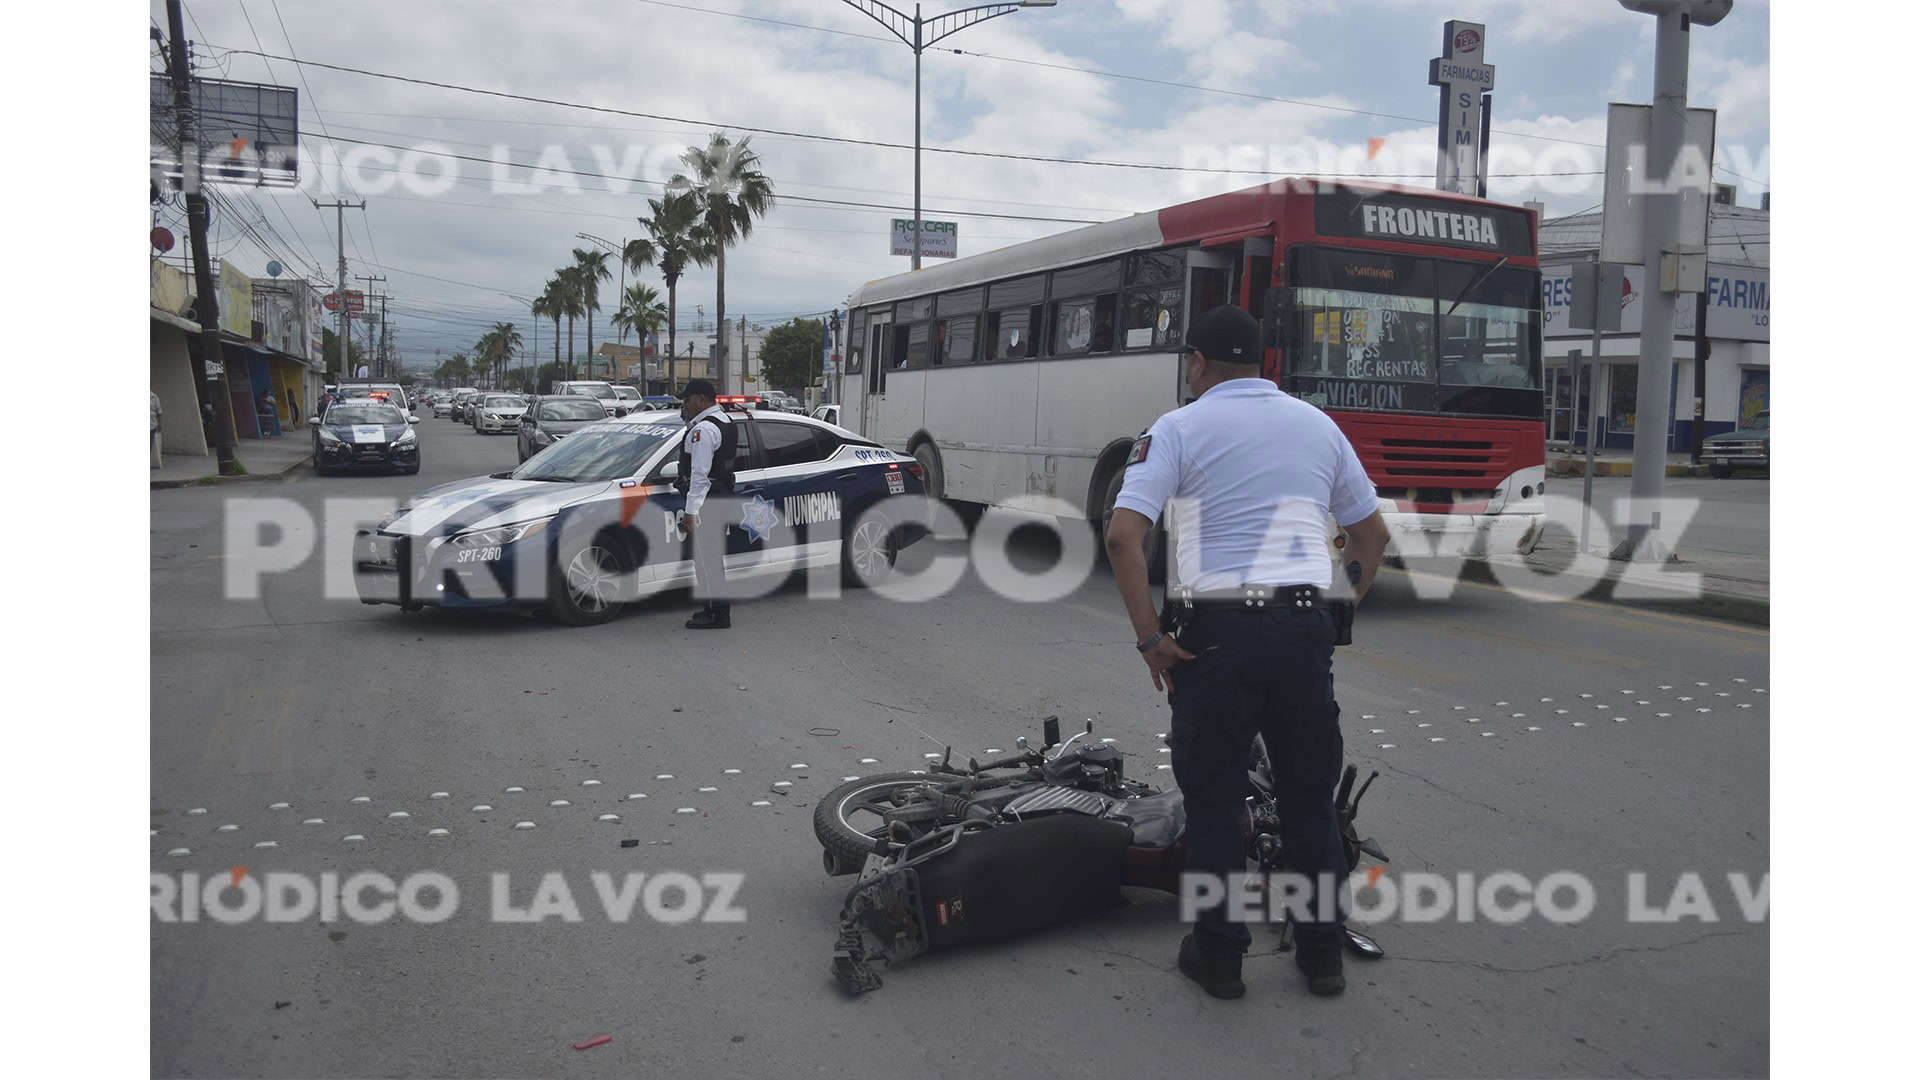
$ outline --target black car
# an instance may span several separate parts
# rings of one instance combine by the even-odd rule
[[[606,414],[598,399],[585,396],[549,396],[534,400],[520,419],[517,435],[519,461],[523,462],[582,427],[605,420]]]
[[[412,425],[417,419],[393,404],[362,398],[350,398],[329,406],[324,416],[308,420],[313,434],[315,472],[325,476],[336,472],[372,470],[413,474],[419,472],[421,460],[417,435]]]

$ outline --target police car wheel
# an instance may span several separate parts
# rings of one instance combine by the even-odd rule
[[[841,564],[844,583],[857,587],[869,587],[883,581],[891,572],[899,550],[890,523],[874,513],[860,516],[843,537]]]
[[[548,612],[557,621],[567,625],[593,625],[609,621],[623,606],[618,596],[625,565],[613,550],[597,540],[585,545],[568,557],[556,561],[549,586]]]

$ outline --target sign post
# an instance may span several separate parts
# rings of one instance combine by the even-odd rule
[[[1597,436],[1601,432],[1602,417],[1597,394],[1597,368],[1600,363],[1603,331],[1618,331],[1625,270],[1621,265],[1600,262],[1597,257],[1592,261],[1573,265],[1572,294],[1569,301],[1568,322],[1570,327],[1592,327],[1591,356],[1587,363],[1588,408],[1583,489],[1580,551],[1585,554],[1588,544],[1588,524],[1592,511],[1592,488]],[[1571,348],[1569,355],[1573,385],[1572,414],[1577,431],[1580,418],[1581,351]]]
[[[1494,90],[1495,66],[1484,63],[1485,25],[1450,19],[1444,26],[1442,55],[1429,61],[1429,83],[1441,89],[1440,100],[1436,189],[1470,195],[1479,195],[1484,181],[1483,110],[1482,95]]]

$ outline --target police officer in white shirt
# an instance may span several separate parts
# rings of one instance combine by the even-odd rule
[[[732,496],[738,431],[716,400],[717,392],[709,379],[693,379],[683,388],[681,414],[688,423],[679,457],[679,471],[674,485],[686,496],[680,525],[691,538],[695,565],[696,597],[704,603],[685,623],[689,629],[725,629],[731,626],[730,603],[723,598],[726,521],[703,522],[700,514],[709,495]]]
[[[1188,813],[1187,869],[1221,883],[1246,869],[1246,847],[1240,830],[1252,738],[1262,733],[1274,773],[1286,869],[1315,883],[1304,914],[1320,915],[1321,895],[1332,885],[1333,920],[1297,919],[1296,962],[1316,995],[1343,991],[1341,898],[1347,867],[1332,801],[1344,754],[1331,670],[1337,618],[1327,596],[1333,581],[1324,525],[1329,514],[1348,531],[1344,569],[1356,602],[1368,590],[1389,538],[1375,491],[1350,443],[1325,413],[1283,393],[1259,374],[1262,346],[1259,322],[1238,307],[1224,306],[1201,315],[1187,336],[1184,360],[1188,385],[1198,399],[1161,417],[1133,446],[1105,544],[1144,661],[1171,704],[1172,767]],[[1242,997],[1241,962],[1252,935],[1218,903],[1203,904],[1179,954],[1179,968],[1215,997]],[[1178,639],[1163,632],[1150,594],[1143,542],[1169,502],[1173,502],[1180,604]]]

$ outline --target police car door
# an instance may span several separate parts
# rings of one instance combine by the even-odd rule
[[[769,555],[799,565],[837,558],[844,511],[843,488],[857,479],[847,463],[826,461],[839,442],[822,429],[796,420],[757,419],[755,424],[762,465],[756,472],[755,492],[768,503],[768,520],[775,522]],[[758,511],[752,496],[742,496],[749,499],[748,512]]]

